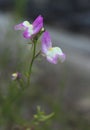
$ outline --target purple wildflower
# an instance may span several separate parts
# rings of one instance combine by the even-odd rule
[[[36,35],[43,27],[43,18],[40,14],[31,25],[28,21],[25,21],[15,26],[15,30],[22,30],[23,32],[23,37],[27,39],[30,39]]]
[[[57,47],[52,47],[52,43],[51,40],[50,35],[46,30],[43,34],[42,39],[42,52],[43,54],[50,63],[57,64],[59,60],[62,62],[65,60],[65,55],[62,51],[61,48]]]

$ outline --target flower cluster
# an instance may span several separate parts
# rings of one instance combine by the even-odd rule
[[[53,64],[57,64],[59,60],[62,62],[65,60],[65,55],[62,51],[61,48],[57,47],[52,47],[52,43],[49,32],[48,31],[44,31],[43,34],[41,42],[41,49],[42,55],[46,57],[47,61]],[[28,21],[25,21],[15,26],[15,30],[22,30],[23,32],[23,37],[27,39],[33,39],[43,28],[43,18],[40,14],[31,25]]]

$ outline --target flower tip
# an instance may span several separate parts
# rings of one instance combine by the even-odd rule
[[[49,35],[50,37],[50,35],[48,31],[45,31],[43,35],[47,35],[45,36]]]
[[[34,24],[36,24],[38,21],[39,25],[41,22],[43,25],[43,18],[40,14],[35,20],[33,23]]]
[[[21,30],[22,28],[20,23],[19,25],[15,25],[14,28],[14,30]]]
[[[25,28],[23,24],[24,23],[21,23],[14,26],[15,31],[16,30],[23,30]]]
[[[38,18],[42,19],[43,21],[43,19],[42,15],[39,15]]]
[[[63,53],[62,55],[61,62],[64,62],[66,58],[66,55]]]
[[[18,28],[16,24],[14,27],[14,30],[18,30]]]

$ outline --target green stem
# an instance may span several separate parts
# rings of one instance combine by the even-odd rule
[[[12,101],[13,104],[15,100],[19,98],[26,89],[26,87],[27,89],[30,84],[30,78],[32,69],[33,63],[36,58],[36,54],[35,56],[36,50],[36,46],[37,40],[34,40],[33,43],[34,47],[33,48],[33,53],[31,61],[29,67],[27,81],[26,86],[24,86],[24,83],[26,83],[22,80],[18,80],[18,83],[21,89],[22,90],[18,92],[15,97]]]
[[[39,51],[35,56],[34,60],[35,59],[41,54],[41,51]]]
[[[27,88],[30,84],[30,79],[32,68],[33,64],[35,59],[36,47],[37,40],[34,40],[33,43],[34,44],[33,53],[30,65],[29,66],[28,75],[27,84]]]

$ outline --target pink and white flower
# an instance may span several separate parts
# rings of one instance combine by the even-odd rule
[[[43,27],[43,18],[40,14],[31,25],[28,21],[25,21],[15,26],[15,30],[22,30],[23,32],[23,37],[27,39],[30,39],[36,35]]]
[[[59,60],[62,62],[65,60],[65,55],[62,51],[61,48],[57,47],[52,47],[52,43],[51,40],[50,35],[46,30],[43,34],[42,39],[42,52],[43,54],[50,63],[57,64]]]

